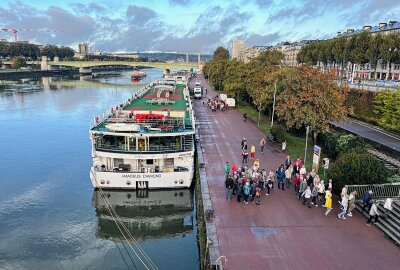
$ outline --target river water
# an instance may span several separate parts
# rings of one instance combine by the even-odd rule
[[[91,185],[89,175],[91,164],[91,152],[88,132],[90,121],[95,115],[100,114],[133,94],[141,86],[162,75],[162,69],[149,69],[145,80],[137,84],[132,84],[128,72],[100,75],[93,78],[54,77],[35,80],[1,81],[0,90],[0,269],[146,269],[130,249],[128,243],[135,247],[131,241],[127,242],[120,233],[105,205],[104,199]],[[159,269],[199,269],[199,255],[196,236],[195,202],[192,190],[171,190],[140,193],[123,191],[106,191],[106,197],[141,247]]]

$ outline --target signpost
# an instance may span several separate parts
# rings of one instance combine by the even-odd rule
[[[326,180],[326,171],[329,167],[329,159],[327,158],[323,158],[323,162],[322,160],[324,171],[324,180]]]
[[[317,174],[318,172],[319,164],[321,152],[321,148],[319,146],[315,145],[314,144],[313,158],[312,169],[314,169]]]

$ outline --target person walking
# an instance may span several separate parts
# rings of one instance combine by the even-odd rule
[[[274,176],[274,174],[271,169],[267,177],[267,180],[266,185],[267,191],[266,195],[269,196],[270,194],[271,188],[273,188]]]
[[[372,190],[370,190],[366,192],[365,193],[363,197],[363,204],[364,204],[362,209],[363,213],[365,211],[370,211],[372,204],[371,202],[372,198],[372,194],[373,194]],[[369,209],[366,209],[367,208]]]
[[[243,164],[247,164],[248,157],[248,153],[247,149],[243,148],[242,153],[242,162]]]
[[[300,175],[303,175],[305,178],[305,176],[307,172],[307,171],[304,165],[302,165],[300,169]]]
[[[307,188],[307,183],[305,179],[302,180],[304,181],[301,181],[299,189],[299,193],[298,200],[300,200],[303,195],[303,194]]]
[[[354,209],[356,205],[355,204],[356,197],[357,191],[352,191],[354,192],[351,192],[349,197],[349,201],[348,206],[349,204],[348,210],[348,214],[346,215],[352,217],[352,212]]]
[[[286,188],[289,188],[291,184],[292,175],[293,171],[293,168],[291,164],[285,171],[285,178],[286,184]]]
[[[251,185],[250,186],[250,192],[251,198],[251,202],[255,203],[255,198],[257,185],[256,181],[253,181]]]
[[[369,212],[370,216],[366,224],[367,226],[371,226],[370,222],[371,222],[373,218],[375,218],[373,222],[373,224],[376,224],[378,222],[379,218],[379,214],[377,208],[379,204],[379,202],[377,201],[373,203],[372,202]]]
[[[318,200],[321,201],[322,201],[323,197],[324,199],[325,191],[325,187],[324,180],[321,180],[318,186]]]
[[[281,189],[281,187],[284,192],[285,188],[284,183],[285,177],[284,166],[282,163],[281,167],[278,168],[276,172],[277,176],[278,184],[278,189]]]
[[[239,203],[241,202],[241,198],[243,193],[243,185],[239,180],[237,187],[237,202]]]
[[[266,142],[265,138],[263,137],[260,141],[260,151],[262,155],[263,153]]]
[[[340,201],[342,212],[338,214],[338,218],[345,219],[347,218],[345,216],[348,208],[348,204],[349,198],[348,194],[345,194],[342,198],[341,203]]]
[[[229,176],[230,168],[229,163],[227,160],[224,166],[224,171],[225,177],[228,177]]]
[[[242,142],[241,140],[241,149],[245,149],[243,148],[247,149],[247,142],[246,138],[243,138]]]
[[[312,195],[312,194],[310,186],[307,186],[307,189],[304,191],[302,196],[304,197],[303,204],[304,206],[305,204],[306,200],[307,202],[308,209],[309,208],[311,208],[310,203]]]
[[[247,182],[246,183],[243,187],[244,203],[247,204],[248,204],[248,201],[250,193],[250,184],[251,183]]]
[[[385,201],[384,207],[385,211],[382,216],[385,219],[389,218],[388,217],[388,213],[389,215],[393,208],[392,205],[392,200],[391,198],[387,198]]]
[[[231,169],[232,173],[232,175],[235,175],[237,173],[238,169],[238,167],[236,163],[234,163]]]
[[[232,199],[232,194],[234,183],[233,179],[229,176],[228,176],[225,181],[226,191],[226,200],[231,199]]]
[[[291,159],[289,155],[286,157],[285,163],[284,161],[285,167],[286,169],[289,168],[290,164],[291,166]]]
[[[328,216],[332,209],[332,195],[331,190],[329,187],[325,194],[325,207],[326,209],[325,216]]]
[[[251,148],[250,153],[251,151],[250,157],[251,159],[255,159],[255,155],[256,149],[255,145],[252,145]]]
[[[260,205],[261,201],[261,194],[262,190],[260,186],[257,186],[256,189],[255,197],[255,201],[256,205]]]
[[[244,113],[243,116],[244,122],[247,122],[247,117],[248,119],[247,113]]]
[[[293,179],[295,193],[298,193],[299,191],[300,181],[300,177],[299,173],[296,173]]]
[[[315,207],[318,207],[317,200],[318,190],[318,186],[313,186],[312,191],[312,199],[311,204],[315,205]]]

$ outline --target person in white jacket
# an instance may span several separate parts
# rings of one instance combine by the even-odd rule
[[[374,202],[371,206],[371,208],[369,212],[370,216],[370,218],[368,220],[366,225],[371,226],[370,221],[371,223],[371,220],[375,217],[373,224],[374,222],[374,224],[378,222],[379,216],[379,214],[377,208],[379,204],[379,202],[378,201]]]
[[[384,205],[385,211],[382,216],[385,219],[387,219],[388,215],[392,210],[392,200],[391,198],[387,198]]]
[[[340,202],[341,204],[342,212],[338,214],[338,218],[345,219],[347,218],[345,217],[348,207],[349,195],[345,194],[342,198],[341,202]]]

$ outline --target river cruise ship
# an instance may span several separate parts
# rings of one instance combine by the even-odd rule
[[[125,101],[108,110],[103,116],[96,116],[91,125],[90,131],[93,165],[90,172],[90,178],[94,188],[115,189],[152,189],[175,188],[186,188],[191,186],[194,173],[194,139],[195,127],[194,116],[188,88],[191,72],[177,72],[154,82],[139,90]]]

